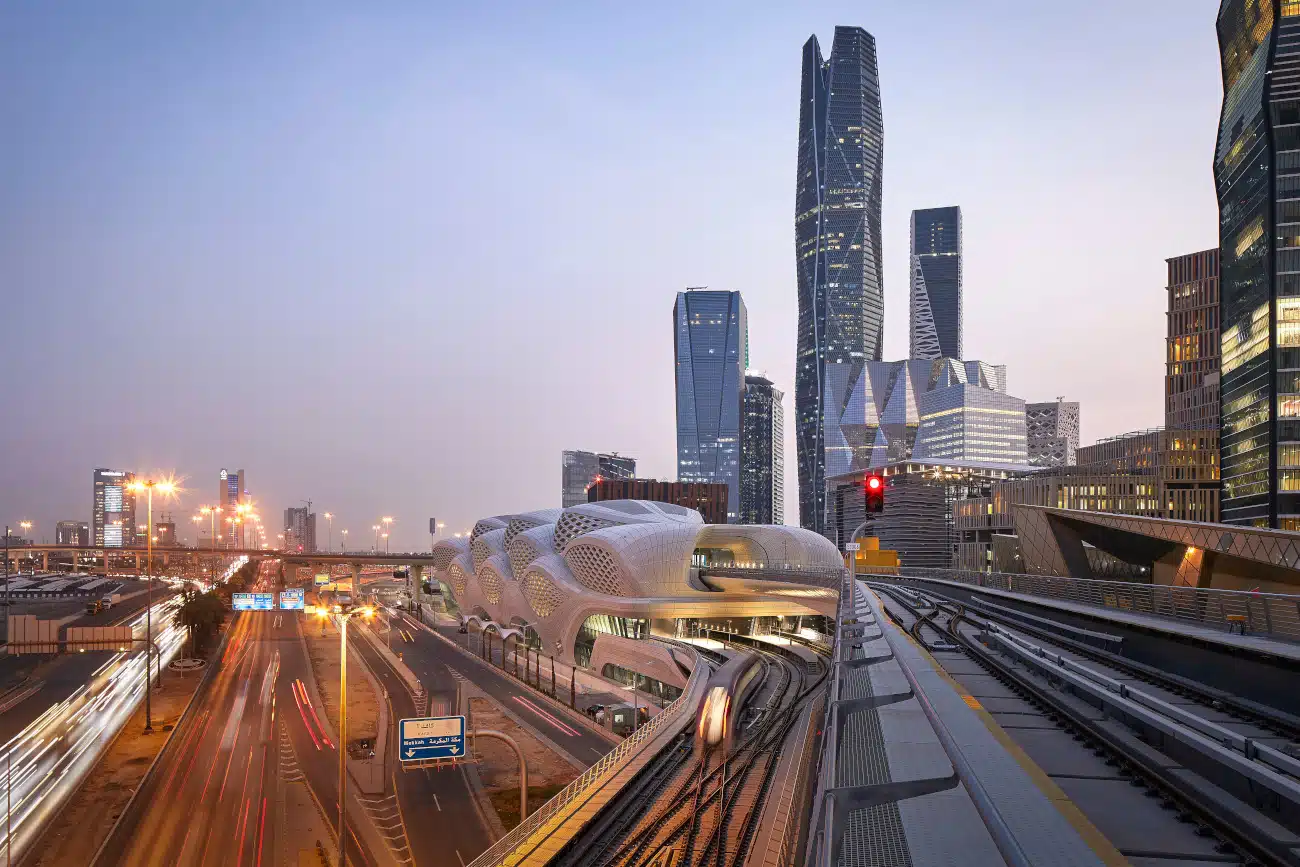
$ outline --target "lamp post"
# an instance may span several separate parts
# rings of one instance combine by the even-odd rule
[[[328,525],[328,540],[327,551],[332,551],[332,522],[333,514],[329,512],[324,513],[324,517],[327,521]]]
[[[213,584],[215,584],[215,557],[217,535],[215,531],[215,526],[217,518],[217,514],[222,511],[222,507],[201,506],[199,510],[200,516],[205,515],[210,517],[210,525],[211,547],[212,552],[210,577]]]
[[[174,482],[167,480],[157,481],[151,479],[144,481],[133,481],[127,488],[136,493],[143,491],[147,492],[147,509],[148,519],[146,536],[147,540],[147,596],[146,619],[146,688],[145,692],[146,704],[146,723],[145,732],[152,732],[151,717],[151,700],[152,682],[149,665],[150,656],[149,648],[153,640],[151,620],[152,600],[152,499],[155,488],[164,496],[172,495],[177,488]],[[160,668],[161,661],[159,657],[158,662]]]
[[[372,528],[375,533],[375,539],[374,546],[372,550],[377,554],[379,538],[380,525],[376,524]]]
[[[390,516],[384,516],[381,520],[383,524],[385,544],[385,553],[388,554],[388,537],[391,531],[391,525],[395,519]]]
[[[341,530],[342,539],[341,540],[341,553],[346,553],[346,539],[349,531],[346,528]]]
[[[385,554],[389,554],[389,533],[385,532],[381,535],[384,540],[385,548]]]
[[[340,634],[340,688],[339,711],[339,804],[338,816],[340,867],[346,867],[346,816],[345,811],[347,738],[346,734],[347,704],[346,681],[347,646],[347,623],[354,616],[359,614],[370,620],[374,614],[374,609],[368,606],[345,611],[335,605]],[[315,609],[315,613],[324,620],[329,612],[325,607],[320,606]]]

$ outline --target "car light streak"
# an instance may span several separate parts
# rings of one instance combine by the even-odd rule
[[[68,698],[56,703],[0,748],[0,771],[5,760],[11,763],[13,851],[16,861],[38,839],[47,821],[54,817],[72,795],[144,697],[145,655],[141,649],[116,653]],[[185,640],[185,630],[175,621],[181,600],[172,598],[153,606],[152,617],[163,666],[178,654]],[[144,638],[145,614],[142,610],[132,623],[137,638]],[[0,804],[7,798],[5,775],[0,772]],[[0,848],[7,843],[5,829],[0,825]]]

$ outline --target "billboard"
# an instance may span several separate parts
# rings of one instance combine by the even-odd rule
[[[236,611],[263,610],[273,610],[275,606],[275,593],[234,593],[232,597],[232,608]]]
[[[331,584],[331,576],[327,573],[321,573],[315,575],[314,581],[317,586]]]
[[[285,589],[280,594],[280,602],[279,607],[283,610],[304,610],[305,604],[305,594],[302,588]]]

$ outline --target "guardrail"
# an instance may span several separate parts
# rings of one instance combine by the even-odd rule
[[[682,695],[592,766],[473,861],[468,867],[493,867],[505,864],[507,858],[550,820],[621,764],[623,760],[642,747],[671,721],[679,717],[692,697],[692,691],[705,676],[708,666],[702,663],[696,665]]]
[[[969,572],[958,570],[904,568],[900,574],[868,572],[885,580],[915,578],[938,580],[1141,614],[1231,631],[1238,628],[1244,633],[1291,641],[1300,641],[1300,595],[1252,592],[1022,574]]]

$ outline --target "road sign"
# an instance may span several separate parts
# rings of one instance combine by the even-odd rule
[[[232,608],[236,611],[261,610],[275,610],[275,593],[234,593],[232,597]]]
[[[860,544],[855,542],[850,542],[845,545],[845,549],[850,552],[857,552],[860,548]]]
[[[315,584],[319,586],[331,583],[331,576],[327,573],[315,574]]]
[[[399,755],[402,762],[412,762],[459,758],[465,756],[465,716],[448,716],[442,717],[403,719],[399,721]]]
[[[293,588],[284,590],[280,594],[280,609],[289,610],[304,610],[305,606],[305,596],[303,588]]]

